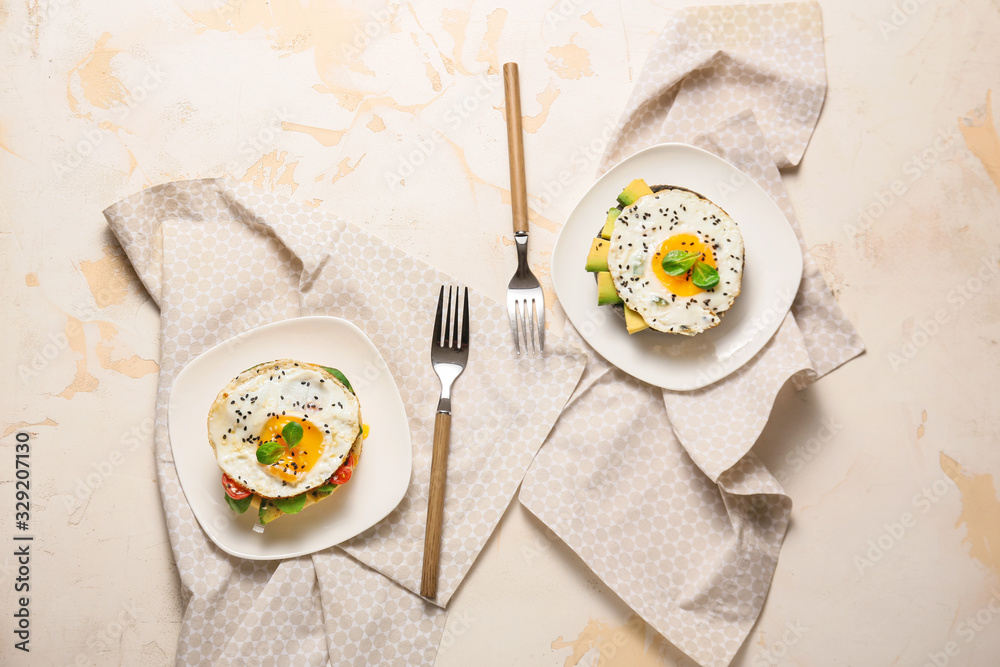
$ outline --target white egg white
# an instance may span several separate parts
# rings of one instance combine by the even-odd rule
[[[258,365],[240,374],[219,393],[210,410],[208,418],[208,435],[220,468],[235,481],[265,498],[291,497],[321,485],[339,468],[361,431],[360,405],[356,396],[334,377],[318,365],[287,359]],[[293,483],[280,479],[269,472],[269,467],[258,462],[256,456],[261,432],[271,416],[283,414],[306,419],[319,430],[323,439],[323,451],[311,469]]]
[[[610,242],[608,264],[617,291],[628,307],[640,314],[650,327],[659,331],[693,336],[720,323],[720,315],[731,307],[741,288],[744,254],[744,242],[737,225],[725,211],[710,201],[688,190],[677,188],[668,188],[657,193],[640,197],[633,205],[626,207],[615,223]],[[679,234],[693,235],[712,248],[720,278],[718,285],[692,296],[679,296],[671,292],[658,278],[652,268],[653,257],[666,239]]]

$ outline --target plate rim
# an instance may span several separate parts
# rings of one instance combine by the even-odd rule
[[[336,546],[375,526],[396,509],[408,492],[413,473],[412,458],[412,435],[410,431],[408,415],[396,381],[380,351],[362,329],[349,320],[334,315],[303,315],[266,323],[246,330],[218,342],[189,361],[176,375],[171,385],[167,406],[167,434],[172,459],[180,488],[199,526],[214,544],[230,555],[248,560],[279,560],[311,554]],[[297,549],[274,555],[264,555],[244,552],[226,545],[216,535],[213,529],[203,521],[190,498],[178,466],[171,431],[175,389],[181,379],[196,362],[233,341],[264,330],[303,323],[312,321],[334,322],[347,328],[360,337],[385,367],[393,392],[393,397],[402,410],[403,417],[401,423],[406,435],[406,454],[407,482],[383,515],[374,520],[370,525],[357,533],[321,547]]]
[[[567,318],[591,348],[609,363],[639,380],[670,391],[688,392],[704,388],[723,380],[744,366],[759,353],[775,335],[799,291],[803,277],[804,263],[801,241],[784,212],[766,190],[754,179],[724,158],[704,149],[687,143],[670,141],[652,145],[630,154],[605,171],[581,195],[566,219],[553,246],[551,263],[553,288]],[[760,344],[746,359],[730,368],[722,375],[707,378],[704,382],[683,383],[677,384],[652,376],[663,371],[646,373],[639,369],[624,368],[604,354],[600,348],[604,345],[596,345],[575,320],[572,310],[564,305],[569,302],[560,295],[573,289],[563,271],[558,269],[561,245],[569,243],[568,239],[576,225],[570,224],[591,192],[618,168],[646,153],[667,150],[688,151],[721,165],[744,178],[745,183],[761,194],[781,218],[780,234],[788,234],[787,241],[793,241],[798,252],[791,253],[790,261],[794,263],[796,277],[790,298],[782,302],[779,314],[770,325],[763,329],[768,334],[759,336]],[[682,187],[689,187],[683,183],[675,183]]]

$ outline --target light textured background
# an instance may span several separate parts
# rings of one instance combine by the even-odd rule
[[[157,350],[157,314],[108,232],[101,209],[141,188],[174,179],[228,175],[339,213],[435,265],[445,266],[477,290],[499,298],[513,269],[499,63],[520,61],[534,266],[547,283],[547,257],[561,222],[593,178],[598,157],[668,10],[682,3],[517,2],[447,9],[443,3],[355,4],[235,1],[72,7],[66,2],[0,4],[0,100],[2,367],[10,379],[0,423],[0,480],[13,477],[13,433],[20,427],[33,433],[32,655],[12,656],[13,549],[0,548],[0,659],[15,664],[171,664],[181,606],[154,479],[150,442]],[[757,450],[794,498],[792,523],[762,617],[734,665],[853,665],[994,664],[1000,653],[1000,574],[1000,507],[994,477],[999,468],[997,386],[1000,273],[1000,145],[988,92],[998,86],[1000,13],[994,3],[849,2],[823,2],[829,87],[826,105],[801,167],[785,177],[809,247],[868,347],[868,354],[798,394],[782,394]],[[560,544],[515,503],[454,599],[438,664],[624,665],[691,664],[653,635]],[[0,542],[13,534],[13,488],[4,482],[0,489]]]

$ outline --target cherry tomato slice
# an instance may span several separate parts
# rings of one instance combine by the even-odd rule
[[[335,472],[329,479],[329,483],[340,485],[346,483],[352,476],[354,467],[356,463],[354,455],[352,453],[348,458]]]
[[[223,473],[222,477],[222,481],[226,494],[231,498],[235,500],[239,500],[247,497],[251,495],[251,491],[247,489],[230,478],[227,474]]]

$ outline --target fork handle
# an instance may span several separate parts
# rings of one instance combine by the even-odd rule
[[[507,132],[513,225],[514,233],[527,233],[528,229],[525,168],[522,132],[522,121],[519,86],[518,65],[512,61],[503,65]]]
[[[436,598],[441,544],[441,539],[445,493],[451,418],[451,413],[438,412],[435,419],[430,486],[424,546],[421,586],[421,595],[431,599]]]

